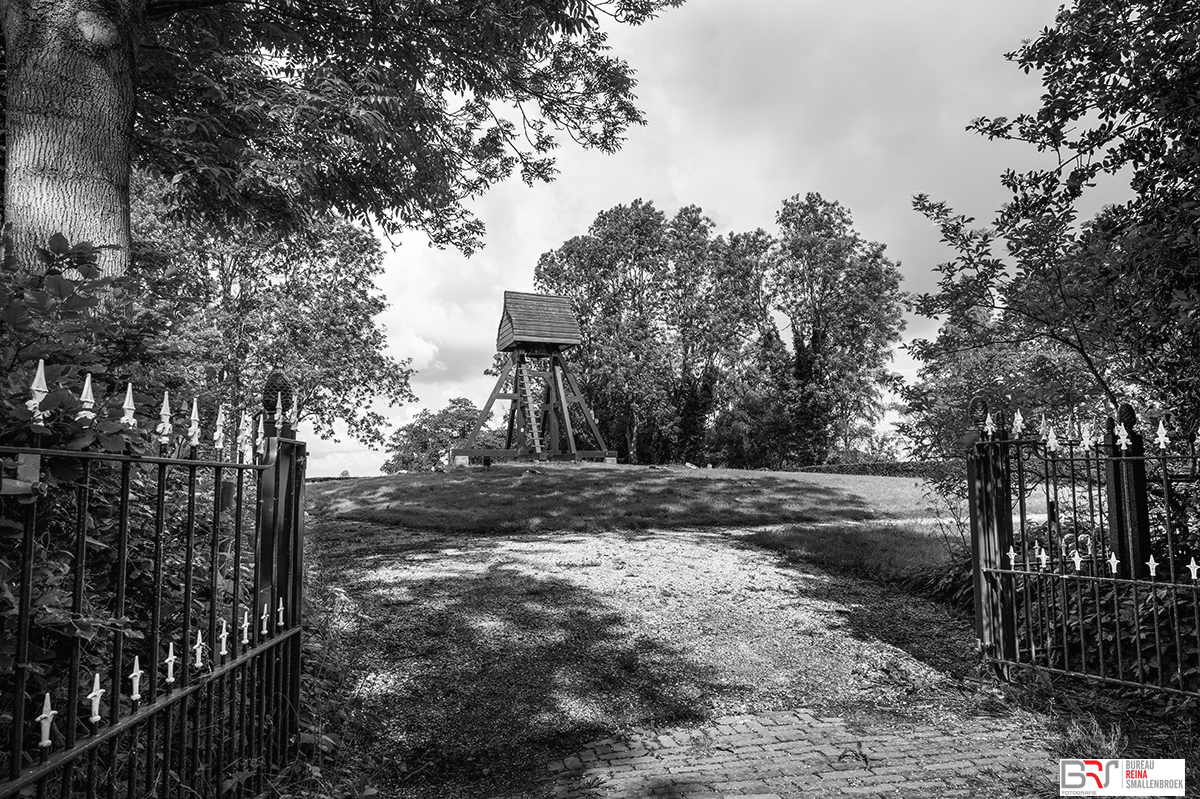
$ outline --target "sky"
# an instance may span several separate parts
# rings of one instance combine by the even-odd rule
[[[472,256],[430,248],[421,233],[403,234],[386,254],[386,274],[376,282],[391,304],[378,321],[387,330],[390,354],[411,360],[418,403],[385,409],[394,426],[406,423],[422,408],[437,409],[459,395],[481,406],[495,381],[482,373],[491,364],[504,290],[533,290],[533,271],[539,255],[586,231],[600,211],[641,198],[671,217],[682,205],[699,205],[721,233],[761,228],[775,233],[774,215],[785,198],[814,191],[849,208],[861,236],[886,244],[889,257],[899,262],[908,292],[930,291],[937,282],[932,268],[952,257],[933,226],[911,208],[912,195],[922,192],[986,223],[1006,197],[998,178],[1005,168],[1027,169],[1046,162],[1033,148],[1014,142],[991,142],[964,129],[973,118],[1035,111],[1042,88],[1035,72],[1027,75],[1002,57],[1052,23],[1059,4],[1045,0],[692,0],[638,28],[608,25],[609,43],[637,71],[639,105],[648,123],[632,130],[617,154],[584,151],[566,139],[557,152],[558,175],[554,183],[527,186],[516,176],[469,205],[487,227],[486,246]],[[309,475],[375,475],[387,456],[341,436],[341,442],[310,440]],[[905,338],[931,336],[932,321],[910,316]],[[901,350],[893,367],[910,379],[915,365]]]

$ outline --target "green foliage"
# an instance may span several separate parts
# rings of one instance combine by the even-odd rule
[[[163,373],[163,366],[176,354],[167,339],[178,302],[179,275],[174,272],[139,272],[119,277],[101,277],[95,265],[96,250],[88,243],[71,244],[58,234],[39,252],[40,270],[24,270],[12,257],[9,247],[0,266],[0,360],[5,376],[0,392],[0,443],[23,447],[36,435],[43,446],[79,449],[96,447],[110,452],[143,451],[146,446],[144,431],[132,430],[117,420],[127,381],[136,383],[135,400],[142,408],[161,397],[161,386],[170,385],[170,372]],[[48,393],[38,407],[47,415],[37,424],[32,409],[26,405],[39,359],[44,361]],[[86,372],[94,375],[95,423],[87,424],[75,417]]]
[[[880,390],[893,379],[884,368],[902,325],[903,294],[898,269],[882,255],[884,246],[863,241],[852,229],[848,211],[812,194],[787,200],[777,219],[782,232],[778,241],[763,231],[714,237],[714,224],[692,205],[670,218],[642,200],[601,212],[586,233],[541,256],[534,276],[541,290],[570,296],[580,317],[584,342],[571,354],[608,443],[631,462],[714,461],[732,466],[777,468],[824,461],[834,449],[848,450],[868,438],[881,415]],[[789,323],[781,330],[777,320],[782,316]],[[790,329],[791,349],[783,343]]]
[[[973,613],[974,599],[973,557],[969,546],[955,546],[949,552],[949,557],[944,561],[920,569],[914,574],[903,581],[906,589],[946,604],[963,613]]]
[[[419,412],[412,421],[396,430],[388,441],[387,449],[392,455],[380,468],[384,474],[393,474],[403,471],[427,471],[450,462],[450,450],[463,446],[478,421],[480,410],[467,398],[453,398],[446,407],[435,412],[425,409]],[[475,448],[503,448],[503,432],[484,428],[475,444]]]
[[[385,332],[374,320],[388,307],[372,281],[383,271],[383,255],[373,234],[351,223],[335,221],[313,222],[308,229],[285,235],[246,228],[216,229],[165,220],[166,210],[153,196],[157,182],[142,180],[135,201],[135,232],[140,236],[143,260],[168,263],[186,278],[192,307],[172,328],[171,342],[178,350],[191,387],[204,387],[205,394],[235,410],[260,408],[258,391],[270,371],[281,370],[293,385],[300,419],[309,423],[320,437],[333,437],[335,424],[344,424],[352,437],[368,445],[382,445],[386,419],[374,406],[381,397],[391,406],[414,399],[409,386],[409,360],[387,356]]]
[[[965,457],[964,433],[970,425],[965,412],[971,399],[976,395],[986,398],[995,419],[1008,424],[1018,408],[1031,423],[1037,419],[1036,412],[1073,411],[1080,420],[1101,412],[1105,401],[1085,372],[1077,368],[1069,350],[1055,343],[1027,342],[964,346],[951,322],[946,322],[933,343],[916,343],[924,357],[916,381],[899,389],[904,403],[904,415],[895,429],[906,438],[909,451],[917,458]]]
[[[802,199],[797,195],[785,200],[775,219],[781,231],[775,267],[769,279],[776,307],[788,318],[793,335],[797,385],[802,394],[800,404],[811,419],[801,425],[812,441],[810,456],[801,460],[820,461],[834,444],[847,451],[853,446],[856,420],[875,422],[882,418],[881,388],[896,383],[886,368],[904,325],[902,315],[908,297],[901,290],[898,266],[884,256],[885,245],[864,240],[853,228],[850,210],[811,191]]]
[[[465,2],[378,3],[361,0],[275,5],[157,0],[148,2],[138,50],[136,162],[169,180],[168,203],[184,217],[296,230],[331,212],[393,232],[410,226],[426,230],[435,243],[470,250],[478,245],[484,228],[463,204],[518,170],[526,182],[552,179],[557,132],[586,147],[611,152],[619,147],[625,129],[644,121],[634,102],[633,69],[610,52],[599,18],[606,15],[618,23],[639,24],[683,0]]]
[[[696,377],[694,364],[682,362],[684,350],[693,343],[685,338],[694,312],[686,306],[702,298],[681,288],[689,278],[681,274],[668,238],[667,217],[649,203],[638,200],[628,206],[621,205],[600,213],[585,236],[574,237],[556,250],[542,255],[534,272],[538,289],[571,297],[583,331],[583,343],[569,354],[608,445],[633,462],[667,461],[677,419],[671,400],[677,392],[680,370],[687,369],[689,381]],[[668,328],[670,318],[684,326]],[[700,227],[711,223],[696,219]]]
[[[881,476],[886,477],[909,477],[935,479],[944,477],[947,471],[962,471],[963,467],[959,460],[950,461],[878,461],[834,463],[803,467],[796,470],[802,473],[816,473]]]
[[[920,298],[918,311],[945,320],[936,342],[915,342],[913,352],[927,363],[950,369],[963,350],[983,350],[1010,362],[1026,357],[1029,345],[1048,348],[1072,374],[1066,390],[1038,398],[1043,408],[1072,409],[1063,403],[1107,403],[1110,413],[1125,400],[1171,414],[1177,427],[1191,431],[1200,423],[1200,382],[1191,366],[1200,356],[1200,209],[1195,200],[1200,181],[1195,154],[1200,147],[1200,129],[1195,112],[1194,79],[1200,64],[1200,3],[1163,3],[1156,0],[1079,0],[1061,9],[1053,25],[1007,57],[1026,72],[1037,71],[1044,87],[1039,110],[1014,117],[977,118],[970,128],[990,138],[1023,141],[1054,157],[1052,167],[1021,173],[1010,170],[1001,177],[1012,198],[988,229],[971,227],[975,221],[919,194],[914,206],[938,226],[957,257],[940,268],[939,292]],[[1128,176],[1132,198],[1079,225],[1076,204],[1101,175]],[[994,252],[1002,241],[1006,255]]]
[[[163,487],[163,570],[173,577],[163,585],[164,618],[172,625],[186,612],[201,613],[205,604],[195,595],[190,610],[182,600],[182,576],[188,572],[185,551],[187,474],[142,465],[128,470],[131,501],[121,522],[121,468],[95,463],[87,470],[73,457],[44,456],[33,494],[4,497],[0,504],[0,617],[13,618],[20,589],[24,530],[31,524],[30,583],[32,606],[28,693],[51,692],[56,708],[66,702],[68,664],[74,643],[82,646],[80,669],[88,673],[108,661],[115,636],[124,636],[128,653],[142,652],[156,588],[153,580],[156,518],[153,504],[136,499],[154,496],[159,478]],[[0,356],[5,366],[5,381],[0,387],[0,445],[133,454],[158,454],[143,409],[138,427],[129,427],[119,420],[127,380],[146,389],[133,395],[140,408],[154,407],[163,389],[178,377],[169,367],[178,354],[167,341],[178,298],[179,274],[146,272],[106,278],[97,274],[94,248],[55,236],[40,253],[40,271],[23,270],[8,256],[0,267]],[[0,629],[0,695],[11,703],[17,629],[11,623]],[[85,519],[87,587],[80,612],[73,609],[72,593],[82,577],[74,533],[79,518]],[[48,393],[37,406],[41,419],[27,403],[38,360],[44,360]],[[80,417],[79,393],[86,372],[94,375],[95,418]],[[190,564],[198,586],[212,567],[202,552]],[[124,559],[118,559],[117,539],[122,522],[129,529]],[[115,603],[117,574],[125,577],[125,607]],[[199,477],[197,490],[212,492],[211,477]],[[231,571],[227,562],[221,572],[227,580]]]

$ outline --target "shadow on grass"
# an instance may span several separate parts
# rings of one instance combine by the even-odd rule
[[[593,531],[730,527],[838,520],[863,520],[920,514],[923,504],[916,481],[906,478],[871,478],[897,496],[866,496],[861,488],[846,490],[828,480],[807,480],[805,476],[722,470],[676,470],[582,465],[542,467],[533,471],[521,465],[508,464],[491,469],[437,474],[414,474],[312,484],[308,489],[309,506],[314,514],[450,533],[500,533],[552,531]]]
[[[560,579],[539,577],[513,564],[486,562],[495,547],[485,544],[477,553],[431,564],[431,575],[364,576],[363,562],[351,552],[320,552],[325,580],[342,586],[360,606],[339,644],[356,655],[355,673],[362,675],[355,716],[359,721],[355,737],[367,745],[375,762],[390,761],[380,774],[381,796],[440,797],[532,797],[544,794],[547,763],[578,751],[582,744],[626,727],[684,724],[707,717],[701,696],[729,688],[718,683],[712,670],[694,663],[656,640],[629,634],[622,617],[595,595]],[[412,546],[390,542],[382,527],[366,543],[387,562],[411,561]]]
[[[796,524],[777,529],[757,531],[740,539],[745,542],[777,552],[790,562],[804,562],[861,577],[888,582],[899,582],[948,561],[951,553],[943,538],[929,526],[883,519],[870,519],[860,523],[839,524],[835,516],[826,524],[819,526]]]
[[[815,599],[817,604],[833,602],[843,630],[862,641],[878,640],[892,645],[933,668],[959,678],[974,675],[977,661],[972,622],[967,615],[947,605],[905,590],[904,580],[940,568],[951,568],[949,552],[937,536],[911,526],[883,521],[860,526],[816,530],[799,525],[781,530],[762,531],[740,538],[744,543],[777,551],[788,563],[800,566],[810,564],[863,579],[819,583],[810,581],[797,584],[801,601]]]

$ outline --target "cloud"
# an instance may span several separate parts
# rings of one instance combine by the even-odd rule
[[[558,151],[558,180],[529,188],[513,178],[470,206],[488,226],[487,247],[468,260],[456,252],[431,249],[417,232],[400,237],[401,247],[387,256],[387,273],[378,283],[393,305],[380,319],[392,333],[391,349],[420,369],[412,384],[424,407],[437,408],[456,395],[484,402],[492,382],[480,373],[490,364],[503,289],[531,290],[538,255],[585,231],[599,211],[643,197],[669,215],[687,203],[701,206],[723,232],[774,227],[774,215],[783,198],[813,190],[848,207],[861,234],[888,245],[889,256],[900,261],[910,292],[934,288],[933,266],[951,257],[934,228],[911,209],[911,195],[922,191],[986,222],[1006,197],[997,177],[1006,167],[1031,168],[1040,156],[1020,144],[991,142],[963,130],[972,118],[1034,110],[1042,88],[1036,74],[1026,75],[1002,57],[1052,22],[1056,5],[1037,0],[986,3],[957,0],[857,0],[835,3],[812,0],[694,0],[641,27],[610,29],[610,45],[638,72],[640,104],[649,124],[630,131],[624,149],[613,155],[582,151],[567,140]],[[383,457],[364,451],[352,474],[375,469]],[[908,335],[933,335],[929,320],[912,319]],[[896,366],[911,377],[916,366],[901,353]],[[398,424],[416,410],[392,413]],[[348,462],[340,454],[327,468]]]

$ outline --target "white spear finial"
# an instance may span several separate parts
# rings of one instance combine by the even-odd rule
[[[983,428],[984,433],[990,437],[994,435],[997,429],[991,414],[989,411],[986,416]]]
[[[239,453],[241,453],[246,461],[250,461],[253,456],[253,446],[251,440],[250,418],[247,412],[243,410],[239,423],[237,434],[237,446]]]
[[[1014,415],[1012,429],[1012,434],[1014,438],[1018,438],[1023,430],[1024,420],[1018,407]]]
[[[257,451],[260,456],[265,456],[266,452],[266,443],[264,423],[264,414],[259,414],[258,418],[257,441]]]
[[[140,687],[140,681],[144,673],[140,666],[139,658],[135,655],[134,660],[133,669],[129,676],[130,676],[132,684],[131,698],[134,702],[141,700]]]
[[[220,641],[220,646],[219,653],[222,657],[228,655],[227,640],[229,636],[228,629],[228,624],[226,618],[221,618],[221,632],[218,637]]]
[[[292,428],[295,429],[298,423],[298,401],[296,397],[293,397],[293,402],[290,411],[289,417]]]
[[[39,359],[38,366],[36,370],[34,379],[31,385],[31,390],[39,402],[43,398],[48,394],[48,388],[45,376],[45,370],[44,359]]]
[[[40,404],[47,395],[48,391],[45,374],[44,360],[40,359],[31,386],[32,398],[25,403],[32,414],[34,424],[41,425],[45,423],[45,412],[40,409]]]
[[[46,692],[41,714],[34,719],[41,724],[41,738],[39,746],[43,748],[47,748],[51,746],[51,740],[50,735],[52,720],[57,713],[51,706],[51,701],[50,694]]]
[[[282,627],[285,623],[284,618],[285,606],[282,596],[279,600],[277,611],[277,626]]]
[[[198,668],[203,666],[202,658],[203,644],[201,630],[196,630],[196,642],[192,648],[194,652],[194,666]]]
[[[225,446],[225,428],[227,423],[226,419],[225,406],[219,406],[213,434],[213,445],[218,454],[222,454]]]
[[[136,409],[134,401],[132,384],[130,381],[127,385],[127,390],[124,402],[122,406],[123,410],[123,414],[121,422],[128,427],[133,428],[137,428],[137,422],[133,415]]]
[[[1049,425],[1046,443],[1046,447],[1048,451],[1053,453],[1059,451],[1059,444],[1053,425]]]
[[[261,623],[261,628],[260,632],[264,635],[268,633],[268,622],[270,618],[269,603],[264,602],[263,611],[260,617]]]
[[[174,652],[173,642],[169,642],[169,646],[168,655],[164,662],[167,667],[166,683],[169,685],[175,683],[174,666],[178,659]]]
[[[277,427],[283,424],[284,418],[284,414],[282,398],[282,393],[280,390],[277,394],[276,412],[275,419]]]
[[[163,399],[160,411],[160,421],[156,431],[159,435],[159,441],[163,444],[169,444],[171,440],[172,429],[171,416],[171,412],[169,403],[168,392],[164,389]]]
[[[1156,441],[1161,449],[1165,451],[1168,447],[1170,442],[1169,436],[1164,423],[1164,419],[1160,417],[1159,425],[1157,431]]]
[[[200,422],[197,397],[193,399],[190,417],[190,424],[188,430],[189,444],[194,447],[199,445],[200,441]]]
[[[1152,554],[1147,562],[1147,566],[1149,567],[1150,575],[1153,579],[1156,575],[1156,570],[1159,565]]]
[[[240,627],[242,635],[241,636],[241,643],[244,645],[250,643],[249,638],[249,632],[250,623],[248,614],[248,610],[243,610],[243,619]]]
[[[1127,450],[1131,443],[1131,440],[1128,431],[1123,422],[1119,422],[1116,427],[1116,433],[1119,446],[1122,451]]]
[[[92,691],[86,697],[91,700],[91,712],[90,721],[94,724],[101,720],[100,711],[100,703],[102,695],[106,692],[100,686],[100,676],[98,672],[94,674],[94,679]]]
[[[92,377],[91,373],[86,373],[85,380],[79,399],[81,404],[81,408],[77,413],[75,417],[77,421],[82,421],[89,422],[95,419],[94,406],[95,404],[92,385]]]

